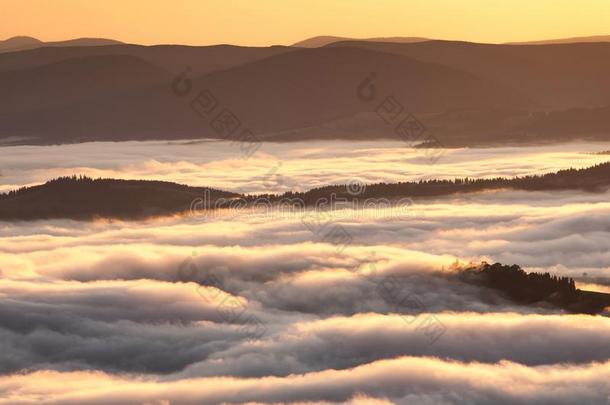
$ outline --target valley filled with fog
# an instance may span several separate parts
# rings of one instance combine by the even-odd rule
[[[524,403],[539,404],[607,403],[610,372],[610,322],[607,311],[594,315],[574,314],[541,302],[525,306],[490,288],[467,283],[458,276],[459,268],[484,261],[518,265],[526,270],[573,278],[578,288],[610,293],[610,191],[518,191],[500,190],[415,200],[407,207],[350,208],[325,212],[307,210],[298,213],[228,210],[212,215],[202,212],[133,221],[99,219],[91,221],[53,220],[0,222],[0,287],[2,324],[0,328],[0,404],[40,403],[188,404],[249,403],[376,404]],[[277,193],[337,184],[413,181],[432,179],[514,177],[587,167],[610,160],[610,143],[571,143],[547,146],[445,149],[436,161],[400,142],[325,142],[264,143],[253,156],[242,156],[236,143],[220,141],[151,141],[0,147],[0,193],[72,174],[111,178],[164,180],[243,193]],[[69,378],[70,392],[61,389]]]
[[[163,180],[194,186],[205,186],[242,193],[274,193],[292,190],[304,191],[314,187],[346,183],[354,178],[364,183],[412,181],[431,179],[509,177],[548,173],[567,168],[582,168],[609,161],[609,155],[600,154],[610,150],[610,142],[583,143],[577,142],[563,144],[521,147],[441,149],[415,149],[401,141],[316,141],[257,144],[253,154],[245,153],[240,142],[210,140],[186,141],[95,142],[46,146],[0,146],[0,192],[5,192],[19,187],[38,184],[60,176],[82,175],[107,178]]]

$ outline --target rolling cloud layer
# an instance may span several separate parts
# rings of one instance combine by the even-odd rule
[[[610,150],[609,143],[576,143],[552,146],[457,149],[445,151],[434,165],[423,151],[411,148],[402,141],[336,141],[314,141],[287,143],[265,143],[249,158],[240,153],[239,144],[233,142],[204,140],[193,141],[103,142],[48,146],[0,146],[0,193],[22,186],[39,184],[56,177],[83,174],[93,177],[164,180],[195,186],[206,186],[244,193],[259,193],[309,189],[330,184],[343,184],[355,178],[368,183],[463,177],[506,177],[553,172],[570,167],[581,168],[608,161],[608,156],[593,153]]]
[[[301,214],[236,212],[216,216],[192,215],[135,222],[107,221],[80,222],[64,220],[0,223],[0,404],[310,404],[539,404],[608,403],[610,396],[610,321],[606,315],[571,315],[545,305],[519,306],[492,290],[467,284],[457,278],[451,263],[487,260],[520,265],[526,269],[574,277],[579,285],[602,290],[609,287],[610,194],[510,192],[467,195],[416,203],[411,213],[386,210],[329,213],[327,226],[315,231],[304,225]],[[227,172],[227,160],[186,156],[184,164],[160,143],[148,143],[150,155],[129,156],[138,148],[127,144],[111,159],[91,145],[48,147],[47,161],[33,162],[22,157],[39,149],[17,148],[3,173],[11,186],[41,181],[43,167],[50,166],[47,175],[87,166],[88,174],[108,175],[120,171],[137,178],[143,169],[152,177],[165,173],[168,179],[179,181],[197,169],[202,183],[218,175],[217,181],[238,184],[249,177],[243,172]],[[430,170],[473,175],[497,175],[564,167],[576,154],[557,147],[454,151]],[[345,160],[359,159],[366,179],[398,178],[378,168],[392,160],[409,159],[366,147],[340,150],[334,159],[320,144],[299,155],[284,145],[271,145],[268,154],[292,153],[286,166],[302,186],[314,185],[319,173],[298,171],[300,158],[324,171]],[[53,164],[53,156],[72,148],[79,149],[72,163]],[[340,181],[343,174],[330,171],[324,181]],[[347,238],[330,238],[328,230],[340,229]],[[418,165],[414,165],[401,175],[415,179]],[[171,152],[192,150],[192,146],[172,144]],[[600,156],[580,155],[584,167]],[[101,149],[106,151],[119,146],[105,145]],[[479,159],[468,167],[467,158]],[[510,150],[519,157],[504,156]]]

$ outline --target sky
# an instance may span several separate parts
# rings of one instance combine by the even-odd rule
[[[0,39],[20,35],[33,36],[46,41],[61,40],[79,37],[107,37],[131,43],[149,44],[172,43],[199,45],[226,43],[249,46],[286,45],[317,35],[332,35],[353,37],[412,36],[485,42],[507,42],[609,34],[610,2],[606,0],[474,0],[211,0],[130,0],[85,1],[81,0],[0,0]]]

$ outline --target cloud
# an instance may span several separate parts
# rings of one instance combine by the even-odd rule
[[[417,200],[414,213],[337,211],[328,215],[332,225],[342,227],[351,238],[344,245],[333,243],[304,226],[299,215],[254,216],[243,213],[220,216],[180,216],[142,221],[45,221],[0,223],[0,373],[0,403],[109,404],[299,403],[304,404],[451,404],[528,403],[537,404],[608,403],[610,325],[607,317],[567,315],[549,307],[515,305],[495,291],[463,283],[448,269],[451,262],[484,260],[518,264],[530,270],[577,276],[591,288],[606,289],[609,278],[610,193],[563,192],[559,193],[510,191],[453,196],[434,200]],[[418,179],[424,171],[415,155],[392,144],[357,143],[337,151],[335,144],[321,142],[295,145],[269,144],[245,166],[225,144],[135,143],[16,148],[0,157],[6,188],[80,170],[88,174],[173,180],[186,183],[268,191],[283,184],[300,184],[303,188],[357,178],[367,181]],[[566,146],[453,150],[424,177],[491,176],[549,171],[573,165],[585,166],[606,158],[579,153],[603,146],[580,144],[566,153]],[[277,170],[288,183],[263,178],[277,160],[286,160]],[[249,321],[255,317],[262,333],[253,334]]]
[[[180,374],[179,378],[222,375],[248,377],[298,374],[329,369],[346,369],[378,360],[407,356],[436,356],[448,359],[494,363],[505,360],[532,366],[567,363],[574,364],[606,361],[610,356],[607,342],[610,337],[610,322],[609,318],[578,315],[529,315],[505,313],[424,313],[413,316],[385,315],[369,313],[348,317],[332,317],[321,320],[296,323],[281,333],[261,342],[244,342],[213,354],[207,360],[193,364]]]
[[[555,171],[570,167],[585,167],[607,160],[607,156],[581,153],[610,149],[609,145],[599,144],[575,143],[564,145],[448,150],[434,166],[421,157],[421,151],[412,148],[400,141],[313,141],[289,143],[266,143],[246,163],[241,157],[238,145],[229,141],[203,140],[199,142],[186,141],[102,142],[47,146],[0,146],[1,193],[22,186],[40,183],[55,177],[77,173],[97,177],[164,180],[193,185],[207,186],[245,192],[277,192],[292,188],[307,189],[329,184],[342,184],[353,178],[358,178],[368,183],[378,182],[416,180],[423,178],[482,177],[513,176]]]
[[[193,283],[168,283],[145,280],[82,283],[74,282],[39,283],[23,282],[3,282],[0,288],[3,304],[0,308],[0,337],[3,349],[0,353],[0,372],[5,373],[28,369],[51,367],[64,370],[93,369],[150,373],[166,373],[180,370],[193,362],[202,360],[215,351],[226,349],[238,341],[252,339],[253,326],[248,324],[247,318],[256,314],[270,331],[274,328],[266,314],[261,314],[257,307],[241,297],[235,297],[213,288],[205,288]],[[233,304],[239,299],[243,309],[239,317],[232,317]]]
[[[0,377],[0,404],[20,405],[25,404],[139,404],[152,401],[165,401],[172,404],[263,403],[297,403],[316,402],[339,403],[348,401],[358,395],[382,399],[392,403],[405,404],[409,403],[478,404],[500,403],[507,404],[571,404],[575,403],[606,404],[610,393],[607,381],[610,377],[610,362],[579,365],[560,365],[529,367],[506,361],[491,364],[450,361],[425,357],[400,357],[389,360],[383,360],[344,370],[332,370],[281,377],[267,377],[259,379],[223,378],[202,378],[174,381],[111,375],[95,372],[61,373],[48,371]],[[65,391],[65,381],[70,381],[70,392]]]

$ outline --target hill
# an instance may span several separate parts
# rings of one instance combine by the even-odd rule
[[[387,184],[383,183],[367,185],[361,194],[352,195],[346,185],[335,185],[317,188],[301,193],[289,192],[282,194],[243,195],[200,187],[191,187],[168,182],[81,178],[74,177],[57,179],[38,186],[28,187],[0,195],[0,220],[27,220],[55,218],[91,219],[97,217],[136,219],[150,216],[175,214],[187,211],[195,200],[203,198],[206,191],[210,193],[205,205],[198,204],[196,209],[242,209],[270,204],[287,208],[299,209],[307,206],[326,209],[345,208],[350,207],[343,205],[337,207],[329,206],[330,200],[351,202],[354,209],[367,204],[367,199],[374,199],[379,204],[384,204],[378,199],[396,200],[402,198],[438,198],[458,193],[467,193],[505,189],[540,191],[582,190],[589,192],[600,192],[610,188],[610,162],[579,170],[570,169],[544,175],[513,178],[435,180]]]
[[[553,142],[568,142],[578,139],[596,141],[610,140],[610,107],[599,107],[597,108],[574,108],[563,110],[539,111],[528,111],[513,109],[456,110],[427,116],[421,119],[430,132],[436,133],[436,138],[446,147],[542,144]]]
[[[510,42],[507,44],[522,45],[530,45],[553,44],[580,43],[599,42],[610,42],[610,35],[600,35],[596,36],[576,37],[556,39],[544,40],[533,41],[517,42]]]
[[[292,45],[293,47],[314,48],[325,46],[332,43],[343,41],[360,41],[383,42],[395,42],[400,43],[421,42],[431,40],[427,38],[417,37],[382,37],[362,39],[358,39],[345,37],[331,36],[316,36],[298,42]]]
[[[129,140],[231,137],[210,127],[210,120],[225,108],[232,112],[243,126],[263,140],[286,141],[309,139],[366,139],[397,138],[394,128],[377,113],[386,97],[393,96],[404,114],[413,113],[442,144],[450,146],[472,146],[553,142],[573,138],[596,140],[610,140],[610,75],[610,43],[583,43],[552,45],[495,45],[448,41],[430,41],[410,43],[358,41],[343,41],[319,48],[270,47],[254,48],[223,45],[200,47],[169,45],[150,46],[128,45],[46,47],[0,54],[0,81],[6,89],[0,123],[0,139],[14,139],[18,142],[40,144],[74,142],[85,140]],[[218,111],[203,120],[188,105],[199,92],[205,89],[211,90],[218,103]],[[190,96],[181,99],[171,92],[171,82],[186,66],[193,87]],[[371,83],[377,92],[375,100],[365,102],[357,97],[358,86],[373,72],[377,73]],[[123,70],[103,60],[131,60],[132,70]],[[107,91],[97,91],[98,83],[113,83]]]
[[[288,47],[275,46],[269,47],[244,47],[228,45],[200,46],[162,45],[147,46],[127,44],[117,44],[119,45],[93,46],[45,47],[25,51],[0,54],[0,72],[32,68],[70,59],[85,58],[90,56],[119,55],[132,56],[176,74],[183,72],[187,66],[191,68],[191,73],[194,77],[202,76],[214,71],[225,69],[294,50]]]
[[[557,110],[575,108],[594,108],[610,106],[610,77],[607,73],[610,68],[610,43],[581,43],[554,45],[502,45],[449,41],[431,41],[415,43],[381,43],[361,41],[346,41],[328,45],[328,47],[355,47],[406,56],[423,62],[438,64],[467,72],[479,78],[484,78],[515,90],[533,102],[534,108],[520,108],[528,110]]]
[[[0,53],[5,52],[9,52],[21,50],[26,49],[32,49],[37,47],[42,46],[43,42],[35,38],[26,36],[18,36],[9,38],[0,42]]]
[[[386,96],[393,95],[401,103],[406,112],[420,112],[489,106],[507,107],[528,103],[517,94],[508,89],[459,70],[436,64],[423,62],[407,57],[352,47],[336,49],[323,48],[305,49],[271,57],[224,71],[211,74],[198,82],[198,87],[211,89],[223,99],[240,118],[258,133],[265,134],[284,130],[314,126],[337,119],[376,109]],[[371,72],[376,72],[376,90],[379,98],[373,102],[365,102],[358,98],[358,87]]]
[[[528,273],[516,265],[508,266],[497,263],[491,265],[484,262],[480,266],[470,267],[461,271],[460,277],[463,281],[473,284],[483,285],[500,291],[510,299],[518,303],[527,305],[540,304],[547,304],[575,313],[596,314],[604,311],[610,304],[610,294],[580,290],[575,287],[574,280],[570,278],[553,276],[548,273]]]
[[[332,48],[273,50],[276,54],[262,59],[213,72],[198,78],[192,77],[192,92],[189,98],[178,98],[171,90],[172,76],[157,73],[158,81],[145,87],[138,80],[93,98],[87,84],[70,81],[76,70],[82,70],[93,87],[98,82],[117,80],[112,70],[97,69],[100,59],[140,60],[124,77],[137,77],[144,66],[151,71],[154,65],[138,57],[122,55],[89,56],[36,67],[36,72],[4,72],[4,83],[14,82],[7,100],[47,100],[52,106],[39,109],[40,103],[16,102],[0,120],[0,137],[18,135],[31,138],[34,143],[72,142],[79,139],[110,140],[128,140],[194,138],[230,138],[231,134],[216,130],[208,122],[224,108],[230,110],[243,126],[261,137],[281,131],[312,126],[375,109],[375,105],[363,101],[357,97],[358,85],[373,71],[377,72],[379,103],[387,95],[394,95],[408,112],[490,107],[507,108],[527,103],[518,94],[470,74],[448,67],[419,61],[400,55],[350,47]],[[219,105],[207,122],[189,107],[189,103],[203,88],[211,91]],[[34,78],[53,77],[41,83],[38,79],[27,82],[28,75]],[[70,97],[67,101],[61,89],[64,84]],[[385,123],[379,118],[379,127]]]
[[[80,38],[62,41],[58,41],[44,42],[32,37],[24,36],[16,36],[0,42],[0,53],[7,52],[11,52],[23,50],[32,49],[43,47],[61,47],[84,46],[101,46],[119,44],[122,42],[114,40],[99,38]]]
[[[190,187],[169,182],[134,180],[95,179],[74,176],[55,179],[42,185],[24,188],[5,194],[0,194],[0,219],[5,220],[25,220],[59,218],[68,218],[86,220],[101,218],[135,219],[173,214],[189,210],[192,201],[207,194],[213,202],[219,198],[233,198],[236,194],[203,187]]]
[[[28,114],[34,111],[57,111],[64,106],[69,106],[90,99],[98,99],[105,96],[119,97],[124,93],[170,81],[172,76],[166,71],[142,60],[128,55],[101,55],[63,60],[42,66],[6,72],[0,76],[0,87],[9,97],[0,98],[0,109],[5,120],[15,119],[21,114]],[[37,97],[36,94],[44,94],[44,97]]]
[[[581,190],[589,192],[601,192],[607,190],[610,186],[610,162],[582,169],[568,169],[546,174],[511,178],[474,179],[466,178],[458,178],[451,180],[424,180],[417,182],[381,183],[366,185],[363,192],[355,196],[350,193],[346,185],[335,185],[316,188],[303,193],[289,193],[285,196],[302,199],[308,205],[312,205],[324,198],[328,198],[332,195],[350,201],[356,199],[361,202],[368,198],[382,198],[393,199],[405,197],[416,198],[435,198],[460,193],[469,193],[493,190],[559,191],[568,190]]]

